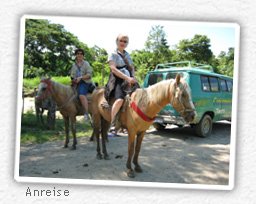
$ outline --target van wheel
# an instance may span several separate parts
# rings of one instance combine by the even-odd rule
[[[165,124],[157,123],[153,123],[154,128],[159,131],[164,130],[166,126]]]
[[[207,114],[206,114],[195,127],[196,134],[201,137],[207,137],[211,135],[212,127],[212,118]]]

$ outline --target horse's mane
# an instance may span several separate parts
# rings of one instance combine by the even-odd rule
[[[157,104],[161,102],[163,99],[164,98],[168,97],[168,93],[170,85],[174,80],[172,79],[168,80],[164,80],[148,87],[149,88],[141,89],[137,89],[136,92],[136,99],[135,99],[138,105],[139,106],[146,105],[150,102],[153,102]]]
[[[148,105],[149,102],[153,102],[156,104],[158,104],[162,102],[163,98],[167,98],[171,96],[168,95],[173,92],[171,84],[175,82],[175,79],[170,79],[168,80],[164,80],[148,87],[149,88],[141,89],[137,89],[136,92],[136,99],[135,99],[138,105],[138,106],[142,107],[143,106]],[[180,80],[186,90],[190,93],[190,89],[186,82],[182,77]]]

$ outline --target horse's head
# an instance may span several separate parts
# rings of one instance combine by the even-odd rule
[[[173,85],[171,89],[171,96],[172,94],[171,104],[176,111],[183,117],[186,122],[191,122],[194,120],[196,113],[194,105],[192,102],[191,95],[191,93],[189,85],[182,79],[181,78],[180,74],[177,74]]]
[[[47,98],[51,95],[52,91],[52,80],[51,82],[50,78],[43,78],[45,79],[41,79],[40,84],[39,84],[37,93],[35,99],[38,100],[43,100]]]

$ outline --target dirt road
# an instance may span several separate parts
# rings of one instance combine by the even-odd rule
[[[80,138],[78,141],[77,150],[73,151],[63,148],[63,141],[49,142],[43,144],[29,145],[21,145],[20,160],[20,176],[58,178],[68,178],[106,180],[129,181],[163,182],[172,183],[209,184],[228,185],[229,167],[230,139],[230,123],[218,123],[214,125],[212,135],[208,138],[202,138],[194,136],[191,128],[183,128],[181,129],[170,127],[160,133],[151,128],[145,136],[142,145],[139,161],[144,171],[143,173],[137,173],[135,178],[131,179],[126,176],[126,170],[125,166],[127,158],[127,136],[123,135],[119,137],[110,137],[107,147],[111,160],[96,160],[96,144],[93,142],[89,142],[87,137]]]

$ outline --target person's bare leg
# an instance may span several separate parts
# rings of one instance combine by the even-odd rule
[[[79,95],[79,98],[81,103],[85,110],[86,115],[88,112],[88,101],[85,95]]]
[[[124,100],[122,99],[119,99],[115,100],[115,101],[112,107],[111,116],[111,124],[114,122],[116,114],[117,114],[120,109],[122,105]]]

